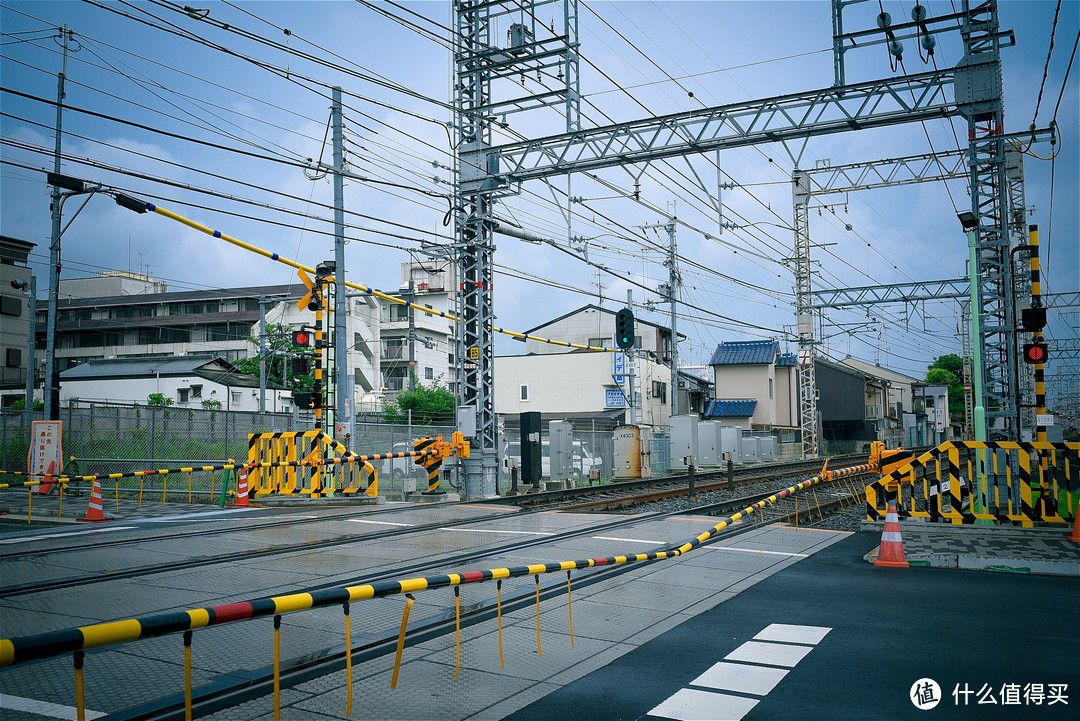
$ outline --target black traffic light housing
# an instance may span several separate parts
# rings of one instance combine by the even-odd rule
[[[307,357],[299,357],[292,359],[292,368],[294,375],[306,375],[309,371],[309,365]]]
[[[302,410],[307,409],[318,409],[322,407],[322,394],[319,392],[293,392],[293,400],[294,404],[297,408]]]
[[[1024,343],[1023,350],[1023,358],[1025,363],[1030,364],[1045,364],[1048,359],[1048,344],[1043,342]]]
[[[298,330],[292,332],[292,341],[295,346],[302,347],[306,347],[310,346],[313,335],[310,331],[304,329]]]
[[[632,310],[623,308],[616,313],[615,330],[615,341],[616,345],[619,349],[626,350],[634,348],[635,344],[634,323],[634,316]]]
[[[1021,330],[1024,332],[1032,332],[1041,330],[1047,325],[1047,319],[1046,308],[1037,306],[1025,308],[1021,310],[1022,326]]]

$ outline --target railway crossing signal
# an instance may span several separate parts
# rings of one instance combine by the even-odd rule
[[[616,345],[619,349],[626,350],[633,349],[635,344],[634,325],[634,317],[633,312],[629,309],[624,308],[618,311],[616,315],[616,324],[615,339]]]
[[[312,335],[308,330],[303,329],[292,332],[292,341],[295,346],[302,347],[307,347],[311,344]]]
[[[1033,332],[1042,330],[1047,325],[1047,315],[1046,308],[1039,306],[1032,306],[1021,310],[1022,328],[1022,332]]]
[[[1023,350],[1023,358],[1025,363],[1030,364],[1045,364],[1048,359],[1048,344],[1043,342],[1024,343]]]

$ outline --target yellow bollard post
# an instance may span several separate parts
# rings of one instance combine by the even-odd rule
[[[58,518],[62,516],[62,511],[64,491],[66,483],[60,483],[58,490]]]
[[[187,473],[188,489],[188,503],[191,504],[192,502],[192,475],[190,471]]]
[[[212,502],[214,496],[215,472],[211,469],[210,478],[210,498]]]
[[[75,692],[76,714],[77,721],[85,721],[85,705],[84,696],[83,673],[84,652],[80,650],[74,652],[73,656],[75,680]]]
[[[500,668],[505,668],[503,650],[502,618],[501,609],[501,578],[497,582],[497,614],[498,648],[499,652]]]
[[[274,617],[273,663],[273,701],[274,717],[275,721],[281,721],[280,712],[280,637],[281,615],[277,613]]]
[[[115,503],[116,511],[119,512],[119,479],[116,479],[115,486]]]
[[[455,672],[454,677],[455,683],[459,678],[459,674],[461,655],[461,637],[460,614],[460,587],[454,586],[455,598]]]
[[[411,608],[415,600],[412,594],[406,593],[406,604],[403,613],[397,645],[394,666],[391,681],[391,688],[395,690],[397,683],[403,650],[407,624]]]
[[[535,581],[536,613],[536,622],[537,640],[538,656],[542,656],[540,618],[540,585],[539,574],[535,574]]]
[[[189,630],[184,632],[183,636],[184,654],[184,682],[185,704],[185,721],[193,721],[192,694],[192,631]]]
[[[346,716],[351,716],[353,696],[352,682],[353,678],[352,671],[352,660],[350,616],[350,606],[348,600],[343,603],[345,639],[345,652],[347,691],[346,706]]]
[[[161,477],[163,482],[162,505],[166,505],[167,493],[167,483],[168,475],[162,475]]]
[[[139,491],[138,502],[137,506],[140,510],[141,508],[143,500],[144,480],[140,475],[139,480]]]
[[[567,596],[568,606],[569,628],[569,635],[571,647],[572,649],[574,646],[573,624],[572,609],[571,586],[571,571],[567,570]]]

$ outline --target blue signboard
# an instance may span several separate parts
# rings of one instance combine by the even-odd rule
[[[623,408],[626,406],[624,392],[620,389],[605,389],[605,408],[614,409]]]
[[[616,383],[622,385],[625,381],[625,375],[627,367],[627,358],[625,353],[618,352],[612,354],[613,365],[612,374]]]

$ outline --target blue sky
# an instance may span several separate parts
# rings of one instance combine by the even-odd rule
[[[161,3],[4,2],[0,8],[3,87],[49,100],[55,97],[60,55],[54,28],[65,24],[77,35],[67,72],[69,105],[98,115],[69,110],[64,116],[64,173],[114,186],[307,265],[332,256],[330,180],[310,178],[293,162],[330,155],[324,143],[331,84],[344,87],[348,160],[356,174],[406,187],[350,180],[346,190],[348,279],[388,290],[399,284],[399,265],[423,242],[447,242],[446,200],[449,154],[450,56],[445,44],[402,24],[411,21],[445,39],[451,8],[445,1],[378,6],[401,23],[360,2],[200,3],[227,31]],[[677,235],[684,284],[679,329],[689,337],[680,352],[688,362],[705,362],[719,341],[790,335],[794,321],[791,272],[783,262],[792,252],[790,176],[797,147],[775,144],[722,152],[723,213],[716,213],[716,155],[572,176],[570,194],[577,197],[569,231],[563,214],[568,180],[534,181],[498,204],[496,213],[569,249],[568,235],[580,237],[571,253],[498,236],[495,305],[498,325],[523,331],[590,301],[620,306],[631,288],[645,318],[667,318],[654,289],[667,278],[661,253],[668,237],[651,227],[673,208],[681,222]],[[580,11],[584,127],[831,86],[833,79],[830,5],[816,0],[804,2],[587,2]],[[963,181],[866,191],[811,212],[815,288],[841,288],[963,276],[968,249],[954,212],[969,205]],[[95,196],[64,236],[64,278],[111,269],[143,270],[179,289],[295,282],[293,271],[152,215],[137,216]],[[959,304],[951,301],[828,312],[821,328],[828,357],[856,356],[919,377],[936,355],[959,351]],[[47,103],[3,93],[0,231],[39,244],[33,259],[38,277],[46,278],[49,225],[48,194],[41,169],[51,166],[55,110]],[[1051,218],[1051,162],[1025,157],[1026,199],[1041,230],[1047,291],[1078,291],[1078,68],[1073,68],[1056,116],[1063,140],[1054,168]],[[1007,131],[1024,131],[1032,122],[1047,54],[1055,2],[1005,0],[1000,6],[1001,27],[1015,29],[1017,44],[1002,53]],[[957,119],[812,138],[801,155],[801,167],[875,160],[952,149],[965,142],[966,128]],[[1077,31],[1079,2],[1063,2],[1037,122],[1043,128],[1052,119]],[[892,69],[883,45],[848,53],[848,82],[932,69],[908,43],[902,68]],[[510,132],[532,138],[563,131],[563,117],[547,110],[509,116]],[[1051,338],[1075,343],[1080,323],[1075,310],[1052,316]],[[847,29],[873,28],[879,4],[865,2],[846,11]],[[935,58],[941,68],[959,61],[959,39],[942,34]],[[330,62],[331,68],[240,36],[240,30]],[[908,19],[913,2],[883,2],[897,23]],[[521,346],[500,337],[497,353],[517,352]],[[950,3],[931,2],[930,16],[949,13]],[[585,243],[589,259],[609,272],[582,262]],[[722,221],[744,227],[719,232]]]

